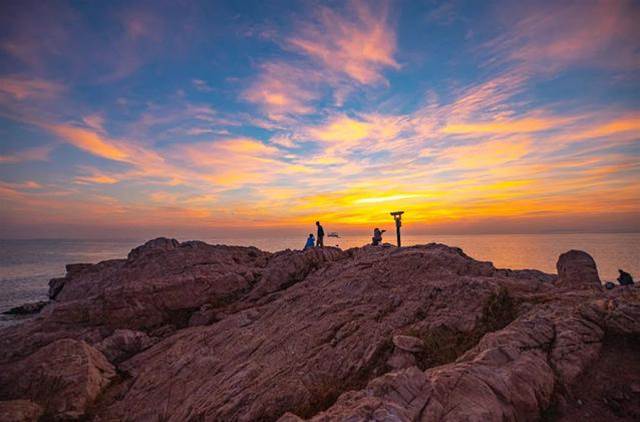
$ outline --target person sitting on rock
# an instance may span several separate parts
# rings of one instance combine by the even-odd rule
[[[620,269],[618,269],[619,273],[619,276],[617,280],[621,286],[628,285],[633,285],[634,283],[632,276],[628,273]]]
[[[307,250],[314,247],[315,243],[315,239],[313,234],[311,233],[310,233],[303,250]]]
[[[382,234],[387,230],[380,230],[379,228],[375,228],[374,230],[374,234],[372,238],[372,245],[376,246],[380,244],[382,241]]]

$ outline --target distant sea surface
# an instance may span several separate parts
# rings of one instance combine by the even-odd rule
[[[591,234],[436,235],[403,235],[403,246],[438,242],[462,248],[465,253],[478,260],[492,261],[496,267],[516,269],[532,268],[555,274],[555,265],[559,254],[571,249],[583,250],[594,256],[602,280],[613,280],[617,279],[617,269],[621,268],[631,273],[637,281],[640,277],[640,233],[626,233],[604,234]],[[95,263],[103,260],[126,257],[129,250],[145,242],[140,240],[0,240],[0,312],[24,303],[47,299],[48,282],[51,278],[64,276],[66,263]],[[211,244],[252,245],[264,250],[301,249],[305,241],[305,236],[298,238],[217,238],[201,239]],[[325,238],[325,245],[338,246],[344,249],[365,244],[370,241],[370,236],[347,236],[339,238]],[[11,317],[0,316],[0,327],[14,321]],[[395,242],[395,233],[385,233],[385,241]]]

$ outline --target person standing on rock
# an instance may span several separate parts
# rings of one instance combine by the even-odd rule
[[[315,241],[314,235],[311,233],[310,233],[303,250],[305,250],[305,251],[314,247]]]
[[[321,226],[319,221],[316,221],[317,231],[317,241],[316,246],[321,248],[325,245],[323,244],[324,232],[323,227]]]

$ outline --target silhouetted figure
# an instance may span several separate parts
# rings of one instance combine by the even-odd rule
[[[320,224],[319,221],[316,221],[317,231],[317,241],[316,246],[321,247],[323,247],[323,239],[325,234],[323,228]]]
[[[374,231],[374,233],[372,239],[372,245],[376,246],[380,244],[382,241],[382,234],[387,230],[380,230],[379,228],[375,228]]]
[[[619,270],[619,276],[617,280],[621,286],[628,285],[633,285],[634,283],[632,276],[628,273],[620,269]]]
[[[314,235],[311,233],[310,233],[303,250],[306,250],[314,247],[315,241]]]

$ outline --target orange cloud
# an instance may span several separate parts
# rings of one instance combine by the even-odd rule
[[[528,154],[532,149],[532,143],[530,139],[522,138],[512,139],[496,140],[475,144],[459,146],[447,148],[437,153],[438,159],[446,159],[447,161],[446,168],[457,170],[481,168],[490,168],[497,167],[521,158]]]
[[[93,131],[77,127],[66,125],[50,125],[50,130],[60,137],[73,145],[94,155],[118,161],[125,161],[130,155],[113,141],[104,137]]]
[[[309,136],[313,139],[331,143],[344,143],[348,144],[361,140],[370,136],[372,130],[372,126],[366,122],[350,118],[343,115],[335,118],[323,126],[316,127],[309,129]]]
[[[579,139],[599,138],[618,134],[631,133],[636,135],[640,134],[640,115],[630,115],[621,117],[608,122],[597,125],[574,135],[574,138]]]
[[[85,176],[81,176],[76,178],[76,183],[85,183],[106,184],[116,184],[119,180],[113,177],[107,175],[101,174],[95,174],[97,175]]]

